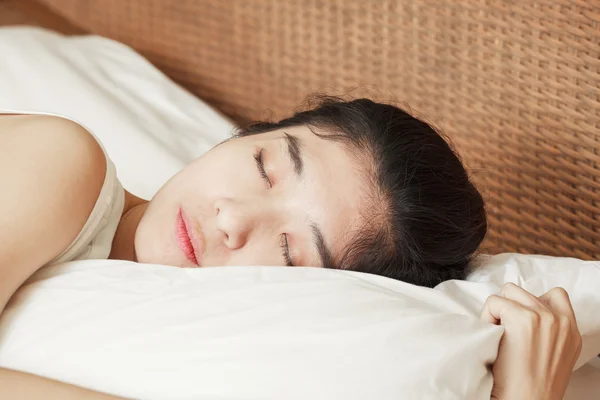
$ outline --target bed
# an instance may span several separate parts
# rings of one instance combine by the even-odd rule
[[[284,116],[298,106],[308,94],[318,90],[336,94],[364,95],[405,104],[443,131],[459,151],[488,202],[490,231],[482,250],[486,253],[514,252],[594,259],[600,258],[597,192],[600,188],[598,167],[600,120],[600,6],[593,2],[563,0],[511,2],[397,1],[365,2],[358,0],[336,1],[230,1],[204,0],[196,1],[38,0],[0,0],[0,25],[28,24],[44,27],[67,34],[93,33],[115,39],[132,47],[178,83],[237,122]],[[600,375],[591,365],[578,370],[569,394],[574,399],[595,398]]]

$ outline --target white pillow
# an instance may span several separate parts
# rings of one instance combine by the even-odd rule
[[[191,161],[228,137],[234,128],[231,122],[209,106],[174,83],[142,57],[125,45],[98,36],[69,37],[38,28],[24,27],[0,27],[0,109],[46,112],[68,116],[85,125],[100,139],[117,168],[118,176],[125,188],[137,195],[149,199],[173,175]]]
[[[0,321],[0,366],[26,371],[91,388],[132,398],[157,399],[273,399],[381,400],[414,399],[489,399],[492,381],[485,364],[494,360],[502,329],[473,319],[459,302],[443,293],[372,275],[314,268],[226,267],[187,269],[113,261],[79,261],[41,270],[14,296]]]
[[[502,328],[478,321],[484,298],[500,289],[495,283],[448,281],[432,290],[369,274],[312,268],[230,267],[187,269],[107,260],[74,262],[40,270],[13,298],[0,320],[0,366],[26,371],[102,391],[134,398],[157,399],[380,399],[489,399],[493,379],[485,365],[494,360]],[[519,269],[526,287],[539,295],[559,280],[570,293],[583,334],[598,332],[600,266],[567,259],[551,261],[563,268],[550,271],[534,256],[501,255],[487,261],[492,268],[507,265],[509,270]]]

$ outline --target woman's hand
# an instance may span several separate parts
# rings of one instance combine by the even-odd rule
[[[487,300],[481,317],[484,321],[504,326],[505,331],[501,340],[497,359],[493,367],[494,382],[491,399],[498,400],[558,400],[563,398],[573,369],[581,351],[582,339],[578,330],[575,317],[567,292],[561,288],[555,288],[538,298],[512,283],[504,284],[501,295],[492,295]]]

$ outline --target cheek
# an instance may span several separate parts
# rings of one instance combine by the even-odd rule
[[[213,198],[226,197],[234,197],[236,193],[242,193],[251,188],[258,187],[262,184],[250,152],[236,151],[214,151],[191,164],[178,174],[174,180],[174,186],[172,190],[190,195],[208,196]]]
[[[212,197],[222,192],[224,188],[232,186],[227,178],[228,174],[224,167],[217,162],[212,163],[210,159],[206,160],[201,159],[191,164],[172,178],[160,191],[159,195],[173,199],[188,200],[195,198]]]
[[[261,240],[256,240],[244,247],[244,249],[228,253],[224,259],[225,261],[217,264],[217,265],[228,266],[283,266],[284,262],[279,245],[276,239],[266,237]]]

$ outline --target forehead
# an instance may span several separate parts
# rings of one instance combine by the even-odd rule
[[[327,245],[332,252],[336,262],[339,258],[355,231],[365,224],[363,216],[370,206],[371,193],[373,189],[369,183],[369,159],[366,148],[363,154],[355,149],[346,140],[335,140],[326,137],[336,134],[325,130],[312,130],[305,126],[300,126],[271,132],[270,137],[275,140],[283,139],[285,134],[293,135],[299,139],[302,153],[304,158],[304,171],[299,192],[306,204],[308,217],[320,225]],[[284,140],[280,140],[282,146],[287,146]]]

